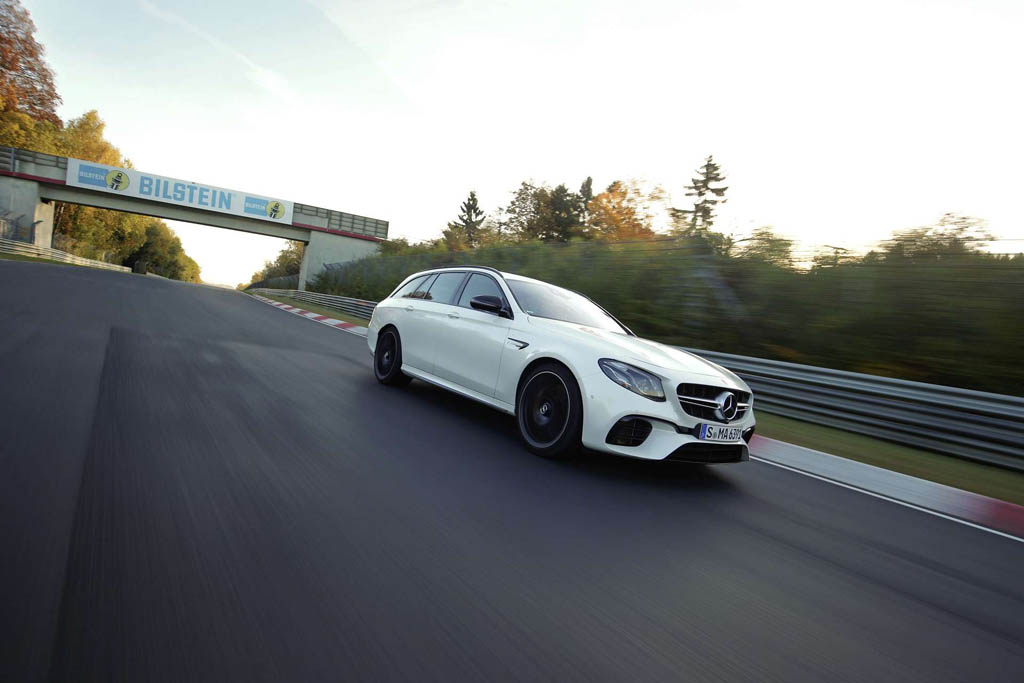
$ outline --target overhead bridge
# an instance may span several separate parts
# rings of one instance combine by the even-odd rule
[[[304,290],[307,280],[322,270],[325,264],[349,261],[374,253],[379,243],[387,238],[389,222],[271,197],[156,175],[128,168],[117,167],[10,147],[0,147],[0,223],[5,232],[1,237],[17,239],[48,248],[52,246],[54,201],[58,201],[224,228],[303,242],[306,246],[300,272],[299,287]]]

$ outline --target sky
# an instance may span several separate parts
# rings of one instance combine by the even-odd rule
[[[861,248],[900,229],[929,224],[948,211],[984,218],[999,238],[1024,239],[1024,202],[1019,201],[1024,154],[1024,91],[1019,84],[1024,55],[1024,3],[1019,0],[801,0],[461,1],[379,0],[238,1],[144,0],[101,5],[63,0],[21,0],[32,14],[64,101],[59,113],[66,119],[96,108],[107,123],[106,135],[140,170],[389,220],[391,236],[417,241],[438,236],[472,188],[485,211],[493,212],[523,180],[576,187],[589,175],[599,189],[620,178],[663,187],[677,207],[686,205],[683,188],[706,156],[712,153],[728,177],[728,203],[721,207],[716,227],[739,238],[764,225],[807,246],[825,244]],[[209,283],[241,283],[284,246],[280,240],[210,227],[170,222]]]

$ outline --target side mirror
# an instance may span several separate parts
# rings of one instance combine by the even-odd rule
[[[505,309],[504,304],[501,298],[493,295],[479,295],[471,299],[470,304],[473,309],[479,310],[505,317],[509,317],[508,313]]]

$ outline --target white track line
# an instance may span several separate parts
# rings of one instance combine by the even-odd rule
[[[752,455],[751,459],[845,488],[916,510],[1006,538],[1017,542],[1024,543],[1024,539],[1013,535],[956,517],[895,498],[809,472],[793,467]]]

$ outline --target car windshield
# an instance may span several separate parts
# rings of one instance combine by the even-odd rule
[[[511,279],[506,281],[521,308],[529,315],[574,323],[625,334],[627,331],[613,318],[602,309],[587,298],[574,292],[541,282]]]

